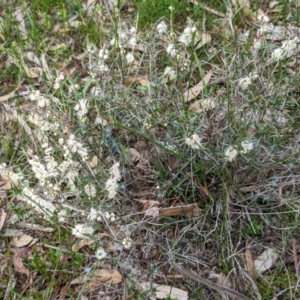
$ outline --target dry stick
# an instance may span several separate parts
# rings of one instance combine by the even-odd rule
[[[191,272],[184,268],[173,263],[172,265],[173,265],[175,269],[186,277],[187,277],[216,291],[220,293],[224,293],[228,295],[236,298],[242,300],[250,300],[247,297],[231,289],[221,286],[210,281],[204,278],[199,277],[191,273]]]

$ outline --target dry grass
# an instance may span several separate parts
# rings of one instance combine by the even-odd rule
[[[114,7],[113,2],[70,2],[58,0],[54,4],[42,1],[19,1],[17,7],[8,5],[1,7],[1,42],[0,155],[1,169],[0,260],[1,298],[10,299],[154,299],[155,284],[171,286],[188,292],[188,299],[228,299],[228,295],[241,299],[297,299],[299,295],[299,176],[298,41],[290,52],[275,52],[297,36],[297,4],[277,4],[270,8],[267,3],[251,3],[251,9],[234,7],[229,1],[196,5],[188,1],[145,1],[143,6],[138,2]],[[263,273],[257,267],[259,255],[267,253],[266,249],[274,249],[276,260],[269,256],[264,258],[269,266]],[[276,35],[260,29],[269,27],[276,24]],[[271,20],[262,22],[260,8]],[[187,100],[186,90],[199,91]],[[149,281],[152,285],[145,290],[140,285]],[[176,53],[172,56],[170,43]],[[280,59],[273,54],[287,56]],[[81,278],[84,273],[90,281]]]

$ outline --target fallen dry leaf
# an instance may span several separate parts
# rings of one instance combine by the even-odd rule
[[[148,85],[154,86],[155,84],[147,79],[147,78],[139,76],[135,77],[131,76],[127,76],[129,77],[126,77],[125,82],[127,84],[131,84],[135,83],[140,85],[143,86],[150,86]]]
[[[201,216],[200,215],[200,210],[197,205],[198,204],[193,203],[191,204],[174,207],[164,208],[159,209],[159,217],[182,216],[193,217]]]
[[[197,32],[195,37],[194,40],[194,45],[196,45],[195,51],[199,49],[206,44],[210,43],[211,41],[211,35],[208,33],[203,32],[199,33]]]
[[[216,103],[214,99],[210,98],[206,98],[208,99],[204,99],[191,103],[189,107],[189,110],[193,112],[198,113],[204,112],[212,109],[216,107]]]
[[[93,156],[92,160],[89,162],[89,165],[91,169],[95,168],[98,164],[98,157],[97,156]]]
[[[139,161],[141,156],[139,152],[134,148],[129,148],[127,152],[124,153],[124,157],[125,163],[130,165],[138,162]]]
[[[94,244],[95,242],[95,240],[81,239],[83,240],[81,240],[77,243],[75,243],[72,247],[72,251],[76,252],[80,249],[85,246],[89,246]]]
[[[154,288],[155,288],[155,292],[154,293],[156,298],[159,299],[164,299],[169,298],[181,300],[188,300],[188,292],[181,289],[170,286],[157,284],[155,283],[152,284],[148,282],[140,282],[139,285],[140,289],[144,291],[148,291]]]
[[[211,68],[208,72],[199,83],[194,86],[195,87],[190,88],[183,93],[183,97],[185,102],[189,102],[190,101],[197,97],[201,92],[205,86],[209,81],[212,75],[213,71]]]
[[[268,248],[260,255],[254,260],[254,267],[257,272],[261,274],[272,267],[275,263],[277,260],[279,256],[278,255],[275,251],[274,249]]]
[[[23,234],[23,235],[15,237],[14,238],[11,243],[12,246],[15,247],[19,248],[24,247],[31,243],[33,241],[33,237],[29,236],[30,235]]]
[[[27,258],[32,255],[33,251],[33,248],[29,247],[25,247],[17,249],[16,249],[13,257],[14,267],[16,272],[20,273],[25,274],[29,277],[30,275],[30,271],[24,267],[22,259],[25,258]]]
[[[104,269],[99,269],[94,272],[91,276],[80,276],[73,280],[72,279],[71,285],[78,284],[85,284],[84,286],[84,290],[87,291],[91,291],[97,288],[102,284],[117,284],[121,282],[122,282],[123,278],[121,274],[118,271],[114,270],[112,272],[108,270]]]
[[[251,249],[248,247],[247,246],[245,253],[245,257],[246,261],[247,269],[251,278],[255,279],[255,274],[254,270],[255,272],[254,264],[252,256]]]
[[[6,95],[0,97],[0,102],[6,101],[13,97],[15,94],[16,90]]]
[[[7,214],[4,210],[3,210],[0,217],[0,232],[2,229],[4,224]]]

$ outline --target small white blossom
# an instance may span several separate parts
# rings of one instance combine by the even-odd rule
[[[117,181],[119,181],[121,177],[120,170],[119,171],[120,164],[121,163],[117,162],[110,168],[110,175]]]
[[[30,205],[39,213],[43,213],[45,218],[53,216],[54,212],[56,208],[51,202],[46,200],[33,192],[33,190],[28,187],[25,187],[22,191],[20,199],[21,199]]]
[[[20,181],[21,180],[25,177],[22,174],[13,172],[14,171],[8,171],[6,175],[7,175],[7,176],[10,180],[13,185],[18,186]]]
[[[262,23],[268,23],[270,22],[270,18],[265,14],[260,14],[257,16],[257,20]]]
[[[124,239],[123,239],[122,243],[125,249],[129,249],[131,248],[133,244],[133,240],[130,238],[126,238]]]
[[[193,149],[200,149],[201,145],[201,139],[198,134],[194,134],[190,137],[187,137],[185,141],[185,143]]]
[[[163,21],[159,23],[156,27],[159,34],[161,34],[161,35],[166,33],[167,32],[167,28],[168,28],[166,23]]]
[[[172,44],[169,44],[166,48],[166,52],[172,57],[176,57],[178,53],[178,52],[175,47],[175,45],[171,43]]]
[[[61,73],[56,77],[55,82],[53,87],[55,90],[59,89],[60,85],[60,83],[63,79],[64,81],[64,75],[65,74]]]
[[[119,186],[116,180],[114,179],[116,178],[109,178],[106,182],[105,187],[108,192],[109,192],[108,197],[109,199],[113,199],[117,194],[117,191]]]
[[[254,149],[254,146],[252,142],[248,140],[245,140],[241,142],[241,145],[243,149],[240,152],[243,154],[245,154],[249,152]]]
[[[104,259],[107,255],[107,252],[103,249],[105,248],[99,247],[98,247],[95,254],[96,258],[100,260]]]
[[[176,80],[177,76],[177,72],[172,68],[168,66],[167,66],[164,71],[164,72],[163,76],[169,80],[169,81],[173,81]]]
[[[66,218],[68,214],[66,209],[62,209],[62,210],[58,212],[58,219],[59,223],[62,223],[66,222]]]
[[[295,39],[285,41],[283,42],[281,47],[274,50],[272,54],[271,53],[271,58],[273,61],[277,61],[282,60],[286,58],[288,58],[295,54],[298,47],[299,42],[299,38],[297,37],[293,38]]]
[[[246,77],[239,79],[237,84],[239,88],[240,87],[243,91],[246,91],[252,83],[252,79],[251,78],[247,76],[248,77]]]
[[[133,53],[129,52],[130,53],[127,53],[125,57],[127,64],[132,64],[135,60]]]
[[[94,231],[94,229],[93,228],[88,226],[85,224],[78,224],[74,226],[76,227],[72,229],[72,235],[74,235],[78,238],[86,239],[90,239],[91,238],[87,235],[93,235]]]
[[[95,186],[91,184],[86,184],[88,185],[85,185],[84,189],[87,196],[91,197],[95,197],[96,195],[96,190]]]
[[[89,106],[88,101],[87,99],[81,99],[75,106],[74,108],[77,112],[77,116],[80,118],[82,118],[87,114]]]
[[[108,59],[108,50],[106,49],[100,49],[99,52],[98,56],[100,60],[104,61]]]
[[[114,213],[105,212],[105,214],[104,215],[106,219],[112,222],[113,222],[117,219],[116,218]]]
[[[179,36],[178,41],[186,46],[188,46],[190,45],[192,41],[193,35],[196,31],[196,27],[186,27],[181,35]]]
[[[96,220],[100,222],[101,220],[102,222],[102,215],[101,210],[97,210],[93,208],[91,208],[90,212],[87,217],[88,219],[88,220],[92,221]]]
[[[236,146],[230,146],[230,148],[229,146],[225,152],[225,160],[231,162],[235,159],[238,154],[238,152],[236,148]]]

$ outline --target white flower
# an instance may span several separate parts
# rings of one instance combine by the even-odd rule
[[[84,99],[81,99],[75,106],[74,108],[77,112],[77,116],[80,118],[82,118],[87,114],[89,105],[88,104],[88,100]]]
[[[106,182],[105,187],[108,192],[109,192],[108,197],[110,199],[112,199],[117,195],[118,185],[117,181],[113,178],[109,178]]]
[[[93,235],[94,231],[94,229],[93,228],[88,226],[85,224],[78,224],[74,226],[76,227],[72,229],[72,235],[74,235],[78,238],[86,239],[90,239],[91,238],[87,235]]]
[[[92,207],[88,216],[87,215],[88,220],[92,221],[96,220],[100,222],[101,220],[102,222],[102,214],[100,209],[98,210],[97,210],[93,208]]]
[[[163,21],[161,22],[156,26],[158,33],[162,35],[163,34],[167,32],[167,28],[168,28],[166,23]]]
[[[107,252],[103,249],[105,248],[99,247],[98,247],[95,254],[96,258],[100,260],[104,259],[107,255]]]
[[[190,44],[192,41],[193,35],[196,30],[196,27],[186,27],[181,35],[179,36],[178,41],[185,45],[186,46],[190,45]]]
[[[23,179],[25,177],[22,174],[13,172],[14,171],[11,171],[7,172],[7,175],[13,185],[17,186],[19,185],[19,181]]]
[[[285,41],[283,42],[281,47],[274,50],[272,54],[271,53],[271,58],[273,61],[277,61],[282,60],[286,58],[288,58],[295,54],[298,47],[299,42],[299,38],[297,37],[293,38],[295,39]]]
[[[173,6],[169,6],[168,8],[172,13],[174,11],[174,7]]]
[[[170,81],[172,81],[176,79],[177,78],[177,74],[175,70],[172,68],[168,66],[168,67],[165,68],[163,76],[167,78]]]
[[[64,74],[62,73],[58,73],[60,74],[56,77],[55,82],[53,87],[56,91],[60,86],[60,83],[63,79],[64,81]]]
[[[171,43],[172,44],[169,44],[166,48],[166,52],[172,57],[176,57],[178,53],[178,52],[175,47],[175,45]]]
[[[87,45],[86,49],[84,50],[89,54],[94,54],[96,52],[97,48],[93,43],[88,42]]]
[[[133,53],[129,52],[130,53],[127,53],[125,57],[127,64],[132,64],[135,60]]]
[[[105,73],[109,71],[109,67],[102,61],[99,61],[98,64],[98,69],[99,73]]]
[[[245,140],[241,142],[241,147],[242,145],[243,150],[239,151],[243,154],[245,154],[249,152],[254,149],[254,146],[252,142],[248,140]]]
[[[62,223],[66,222],[66,218],[65,218],[68,214],[66,209],[62,209],[62,210],[58,212],[58,220],[61,224]]]
[[[225,160],[230,162],[234,160],[238,154],[238,152],[236,148],[236,146],[230,146],[230,148],[229,146],[225,152]]]
[[[86,160],[88,155],[88,153],[87,149],[83,147],[82,143],[76,141],[74,135],[70,135],[70,137],[66,142],[67,146],[64,146],[65,154],[63,155],[67,158],[71,157],[70,156],[70,152],[75,153],[77,153],[83,158],[81,159]]]
[[[105,212],[105,214],[104,215],[106,219],[112,222],[113,222],[117,219],[116,218],[114,213]]]
[[[131,37],[128,42],[128,45],[133,46],[135,46],[137,43],[137,39],[134,35],[134,37]]]
[[[130,238],[126,238],[124,239],[123,239],[122,243],[125,249],[130,249],[132,247],[133,243],[132,239]]]
[[[252,84],[252,80],[251,78],[247,76],[248,77],[246,77],[239,79],[237,84],[239,88],[240,87],[243,91],[246,91],[251,84]]]
[[[110,175],[117,181],[119,181],[121,177],[120,170],[119,171],[120,164],[119,162],[115,162],[113,166],[111,167],[110,171]]]
[[[22,192],[22,196],[23,196],[21,199],[31,205],[38,213],[42,213],[46,217],[52,216],[53,215],[56,208],[50,201],[48,201],[36,194],[34,194],[33,190],[27,187],[25,187]]]
[[[187,137],[185,141],[185,143],[193,149],[200,149],[201,145],[201,139],[198,134],[194,134],[190,137]]]
[[[98,55],[99,59],[104,61],[108,59],[108,50],[106,49],[101,49],[100,48],[99,53]]]
[[[262,23],[268,23],[270,22],[270,18],[265,14],[260,14],[257,16],[257,20]]]
[[[88,185],[85,185],[84,189],[86,194],[90,197],[95,197],[96,195],[96,190],[95,186],[91,184],[86,184]]]

